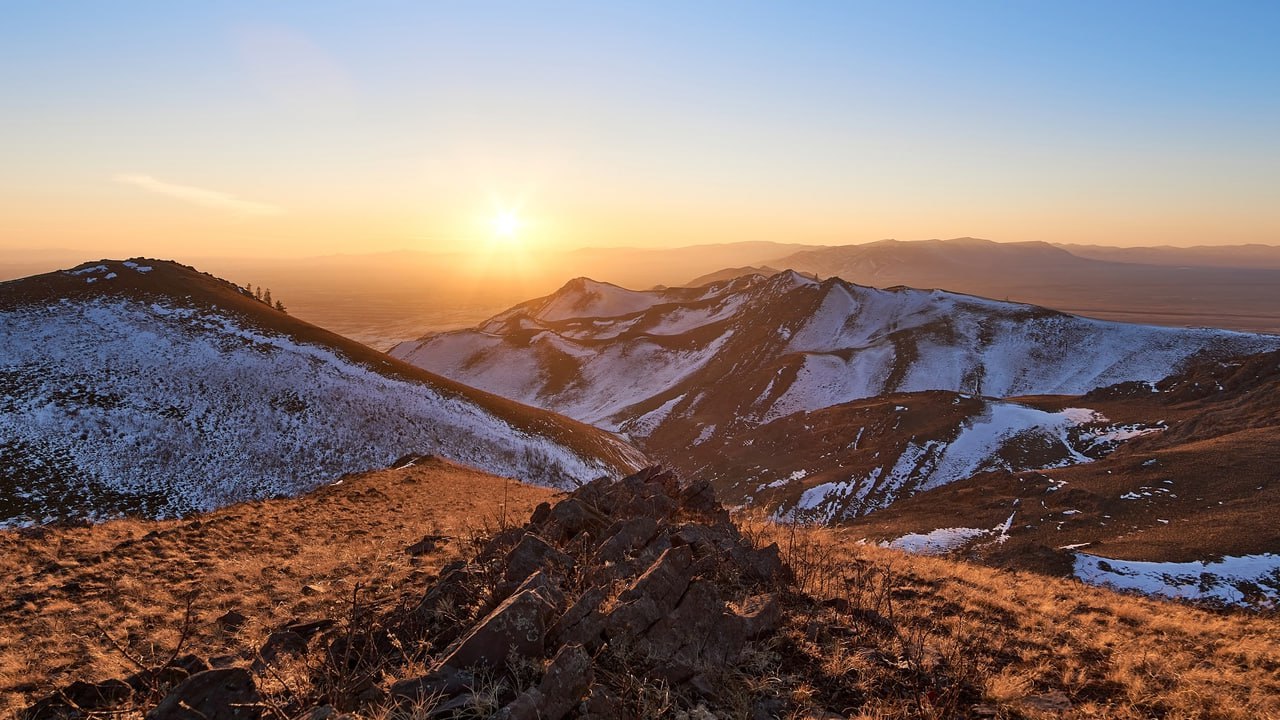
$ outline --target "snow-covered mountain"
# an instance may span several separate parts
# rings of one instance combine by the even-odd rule
[[[1157,424],[1111,423],[1084,406],[1067,412],[1045,412],[1000,398],[1045,394],[1077,394],[1123,381],[1156,382],[1196,357],[1232,356],[1280,348],[1280,337],[1215,330],[1140,326],[1086,319],[1041,308],[945,292],[864,287],[833,278],[819,282],[791,271],[768,277],[748,276],[695,288],[635,291],[579,278],[552,295],[519,305],[473,329],[436,334],[395,347],[390,354],[461,382],[629,435],[642,449],[680,469],[716,479],[731,500],[770,497],[779,511],[804,510],[826,518],[856,516],[914,493],[994,467],[1019,470],[1071,464],[1113,446],[1094,442],[1159,429]],[[897,393],[926,393],[910,400],[881,397]],[[803,437],[805,448],[782,447]]]
[[[0,284],[0,525],[131,512],[159,517],[206,509],[240,500],[299,492],[350,472],[386,466],[406,455],[431,453],[499,474],[548,485],[632,470],[646,462],[640,453],[612,435],[562,417],[480,392],[416,368],[272,309],[234,285],[171,262],[137,260],[95,262],[65,271]]]

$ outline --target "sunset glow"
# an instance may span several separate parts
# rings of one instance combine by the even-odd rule
[[[523,3],[399,4],[379,14],[351,8],[241,2],[121,7],[109,14],[69,13],[55,3],[26,3],[11,8],[0,31],[0,86],[6,99],[0,142],[0,253],[56,248],[78,255],[301,256],[357,252],[473,252],[498,238],[540,248],[660,247],[762,240],[822,245],[958,237],[1116,245],[1275,243],[1280,231],[1273,189],[1280,186],[1280,45],[1274,42],[1280,6],[1264,3],[1199,4],[1155,10],[1142,4],[968,4],[813,3],[803,11],[778,3],[587,4],[558,11]],[[480,206],[494,188],[537,188],[538,225]]]
[[[501,210],[491,219],[491,223],[494,235],[498,239],[511,243],[516,241],[521,225],[520,219],[513,210]]]

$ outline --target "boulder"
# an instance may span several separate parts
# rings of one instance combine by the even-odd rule
[[[618,596],[619,603],[609,614],[605,622],[607,633],[611,636],[639,636],[673,608],[680,600],[691,579],[690,569],[693,563],[692,552],[687,545],[667,549],[647,570]]]
[[[85,711],[107,710],[128,699],[133,693],[133,689],[126,683],[120,680],[113,679],[100,683],[92,683],[77,681],[45,697],[18,713],[17,718],[21,720],[67,720],[74,717],[83,717]]]
[[[420,703],[434,697],[445,698],[453,697],[469,691],[475,685],[475,678],[470,672],[449,666],[443,666],[428,674],[417,678],[401,680],[392,685],[389,693],[392,700],[398,702]]]
[[[658,620],[643,636],[642,645],[648,658],[656,664],[655,674],[673,683],[685,682],[694,674],[696,668],[720,668],[735,660],[741,651],[745,639],[741,623],[736,616],[729,614],[714,583],[708,580],[694,580],[689,586],[678,606]]]
[[[575,604],[568,609],[556,622],[549,635],[553,642],[560,644],[580,644],[594,650],[599,644],[605,627],[605,619],[599,609],[609,594],[607,587],[595,586],[582,593]]]
[[[147,720],[257,720],[261,715],[260,698],[251,674],[243,668],[211,669],[193,674],[175,688],[146,716]]]
[[[454,644],[440,665],[461,669],[479,666],[498,668],[505,667],[510,657],[539,658],[543,657],[547,630],[557,610],[557,600],[544,575],[540,571],[529,578],[516,592],[497,607]]]
[[[749,640],[758,639],[774,632],[781,622],[782,612],[779,596],[775,593],[751,596],[740,603],[736,609],[735,616],[741,627],[743,636]]]
[[[531,533],[525,535],[506,557],[506,567],[503,577],[507,582],[521,582],[539,570],[562,573],[570,571],[574,564],[572,558],[553,547],[536,535]]]
[[[92,683],[77,681],[60,691],[61,695],[83,710],[98,710],[112,707],[128,699],[133,693],[132,688],[122,680],[116,679],[110,679],[100,683]]]
[[[593,678],[591,656],[579,645],[567,645],[560,650],[550,664],[542,680],[538,686],[524,692],[500,711],[498,717],[504,720],[561,720],[571,712],[587,692]]]
[[[269,666],[276,665],[285,657],[301,655],[307,651],[308,640],[301,635],[290,630],[280,630],[270,634],[265,642],[259,649],[253,664],[254,669],[259,671]]]
[[[434,552],[441,545],[448,542],[449,538],[446,536],[434,534],[428,534],[417,542],[407,547],[406,552],[411,556],[416,557]]]
[[[630,553],[648,544],[658,532],[657,522],[652,517],[642,516],[616,522],[602,534],[606,538],[600,545],[596,553],[596,561],[602,563],[615,563],[621,561]]]
[[[582,710],[578,720],[633,720],[633,716],[627,712],[622,699],[610,689],[601,685],[593,685],[589,690],[587,695],[581,704]]]
[[[234,609],[231,609],[216,620],[217,625],[226,632],[235,632],[242,628],[248,620],[246,616]]]
[[[602,526],[606,523],[603,515],[578,498],[569,497],[553,506],[544,525],[549,538],[562,545],[584,531]]]
[[[286,624],[282,629],[297,634],[306,640],[310,640],[314,636],[319,633],[335,626],[336,622],[331,619],[321,619],[312,621],[297,621]]]

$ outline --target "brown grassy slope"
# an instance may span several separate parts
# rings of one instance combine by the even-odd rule
[[[551,491],[498,478],[435,459],[412,467],[359,474],[299,498],[241,504],[189,520],[157,522],[122,520],[84,528],[60,528],[41,533],[0,532],[0,576],[7,578],[0,592],[0,718],[15,712],[33,695],[75,679],[120,677],[136,669],[104,639],[99,627],[149,661],[151,642],[170,650],[178,637],[187,595],[194,591],[195,633],[187,647],[201,656],[253,651],[269,631],[290,619],[343,618],[357,583],[362,583],[362,602],[388,597],[394,588],[464,553],[468,538],[509,518],[522,521]],[[430,533],[453,538],[438,551],[412,559],[404,549]],[[239,633],[224,633],[214,620],[233,608],[249,618]]]
[[[996,570],[955,560],[916,556],[857,543],[855,534],[843,529],[796,529],[759,522],[752,529],[764,540],[777,540],[806,592],[833,599],[829,615],[815,620],[849,625],[856,633],[845,643],[810,646],[809,655],[820,658],[827,678],[850,675],[874,682],[873,664],[857,633],[867,625],[867,610],[889,618],[898,626],[898,653],[908,662],[948,662],[953,672],[970,676],[983,690],[983,700],[971,716],[1007,718],[1227,718],[1243,720],[1280,717],[1280,626],[1274,618],[1239,613],[1212,613],[1177,604],[1124,595],[1034,573]],[[915,717],[872,700],[859,710],[858,718]],[[791,642],[803,646],[805,637],[794,637]]]
[[[10,581],[0,594],[0,716],[72,680],[113,678],[133,670],[95,629],[97,625],[141,655],[173,647],[188,591],[199,588],[190,651],[203,655],[252,651],[270,629],[292,618],[342,617],[355,584],[365,582],[365,598],[374,602],[422,587],[422,576],[473,548],[468,538],[502,523],[503,512],[516,523],[551,492],[505,481],[437,460],[413,467],[358,475],[300,498],[244,504],[184,522],[114,522],[95,527],[51,530],[40,539],[0,532],[0,569]],[[980,688],[990,717],[1280,718],[1280,630],[1274,620],[1243,614],[1215,614],[1175,604],[1133,598],[1072,582],[859,546],[847,531],[789,528],[743,519],[749,537],[779,541],[807,593],[838,599],[807,617],[790,617],[773,655],[790,691],[825,699],[835,686],[867,690],[856,717],[917,717],[896,698],[880,696],[891,663],[954,664]],[[428,533],[455,537],[441,551],[413,560],[403,549]],[[218,629],[214,619],[233,607],[250,618],[244,630],[232,634]],[[889,617],[898,629],[891,643],[876,635],[877,616]],[[811,623],[840,625],[840,633],[810,633]],[[1071,704],[1064,713],[1041,714],[1036,706]]]

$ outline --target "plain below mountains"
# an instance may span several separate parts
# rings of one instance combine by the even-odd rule
[[[72,269],[0,284],[0,526],[127,513],[169,517],[244,500],[300,492],[351,472],[387,466],[407,454],[436,454],[495,473],[553,486],[578,478],[620,474],[644,464],[644,457],[614,436],[571,420],[462,386],[301,321],[260,302],[242,288],[176,263],[138,259],[87,263]]]
[[[1275,311],[1276,298],[1280,295],[1280,248],[1269,246],[1241,246],[1226,248],[1103,248],[1095,246],[1057,246],[1039,242],[999,243],[970,237],[947,240],[905,241],[885,240],[866,244],[824,247],[768,259],[768,264],[880,287],[900,285],[922,288],[936,288],[1039,305],[1099,318],[1177,326],[1211,326],[1253,331],[1280,332],[1280,320]]]

